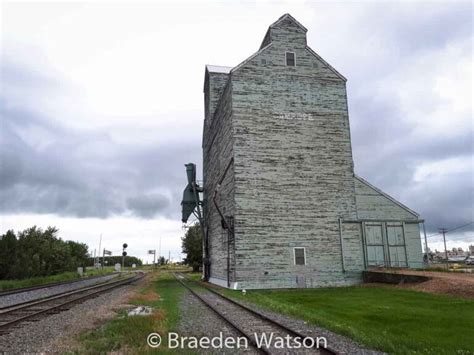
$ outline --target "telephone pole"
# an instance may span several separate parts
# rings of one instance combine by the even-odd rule
[[[425,224],[423,221],[422,226],[423,224],[423,229],[425,244],[425,251],[426,259],[426,263],[429,264],[429,258],[428,249],[429,251],[428,245],[426,231]]]
[[[158,255],[159,253],[158,257],[158,261],[160,259],[161,255],[161,237],[160,235],[159,244],[159,252]]]
[[[438,228],[439,233],[442,233],[443,235],[444,246],[445,252],[446,265],[446,269],[449,269],[448,264],[448,257],[446,244],[446,240],[445,235],[448,231],[447,229],[443,227],[444,228]]]
[[[100,254],[101,246],[102,236],[102,232],[100,235],[99,246],[97,258],[97,264],[100,263]]]

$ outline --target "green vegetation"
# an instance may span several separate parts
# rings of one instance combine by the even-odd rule
[[[202,235],[201,228],[198,222],[193,225],[186,232],[184,237],[182,237],[182,251],[186,256],[183,263],[192,267],[195,272],[199,270],[199,268],[202,264]]]
[[[166,338],[165,334],[170,331],[175,330],[179,317],[179,308],[178,304],[180,296],[184,289],[176,280],[171,273],[160,271],[147,276],[148,281],[129,302],[136,305],[146,305],[152,307],[154,311],[153,315],[144,317],[139,316],[133,317],[127,317],[123,310],[117,317],[103,325],[99,328],[84,334],[79,339],[82,347],[79,352],[82,353],[106,353],[110,352],[129,353],[151,353],[155,350],[147,346],[146,340],[149,333],[154,332],[161,334],[163,341],[159,351],[172,351],[167,349]]]
[[[202,277],[202,273],[198,272],[200,273],[196,273],[192,272],[194,273],[188,273],[186,274],[187,278],[192,280],[195,281],[200,281]]]
[[[50,283],[73,280],[81,278],[77,272],[66,272],[60,274],[48,276],[31,278],[18,280],[0,280],[0,290],[6,290],[18,288],[35,286]],[[108,274],[114,271],[110,268],[105,269],[100,269],[88,270],[85,274],[84,272],[84,277],[88,277]]]
[[[474,321],[474,300],[461,299],[445,296],[381,286],[382,287],[352,287],[298,290],[264,290],[248,291],[246,295],[233,291],[226,290],[225,293],[235,298],[243,299],[277,312],[292,316],[348,336],[369,347],[396,354],[418,353],[433,354],[472,354],[474,347],[473,327]]]
[[[71,241],[64,241],[57,237],[58,230],[54,227],[48,227],[45,231],[35,226],[16,234],[11,230],[0,236],[0,279],[21,279],[54,275],[70,271],[74,271],[80,266],[85,266],[87,261],[87,253],[88,247],[84,244]]]

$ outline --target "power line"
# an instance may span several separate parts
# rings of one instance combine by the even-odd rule
[[[445,233],[452,232],[452,231],[460,229],[470,225],[474,223],[474,221],[472,221],[466,224],[462,225],[461,225],[445,231]],[[429,237],[435,236],[440,234],[440,232],[436,233],[426,236]]]
[[[469,236],[467,237],[463,236],[451,237],[453,236],[447,238],[447,240],[451,242],[459,242],[459,241],[463,242],[472,243],[474,240],[474,236]],[[441,241],[442,239],[442,235],[437,236],[433,237],[429,240],[433,243],[436,243]]]
[[[455,230],[463,228],[470,225],[474,223],[474,221],[471,221],[471,222],[461,226],[456,227],[452,229],[448,230],[448,232],[451,232]]]

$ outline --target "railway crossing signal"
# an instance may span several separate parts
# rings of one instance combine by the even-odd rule
[[[128,246],[128,244],[126,243],[123,244],[122,260],[122,270],[124,270],[124,264],[125,256],[127,256],[127,252],[125,250]]]

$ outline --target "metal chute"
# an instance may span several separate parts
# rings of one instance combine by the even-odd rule
[[[209,280],[210,267],[209,254],[207,228],[201,212],[202,201],[201,203],[199,193],[203,192],[203,188],[198,185],[196,181],[196,167],[194,163],[185,164],[188,183],[183,192],[183,198],[181,203],[182,209],[182,222],[186,223],[191,215],[196,211],[196,215],[199,221],[203,237],[203,249],[204,253],[203,258],[204,270],[204,280]]]
[[[183,223],[187,223],[188,219],[190,216],[194,211],[196,207],[196,203],[192,186],[189,183],[184,190],[183,194],[183,198],[181,203],[182,207],[182,221]]]
[[[183,194],[183,198],[181,203],[182,209],[182,222],[187,223],[188,219],[192,213],[196,210],[200,219],[200,207],[201,203],[199,193],[202,192],[202,188],[196,183],[196,166],[192,163],[185,164],[186,168],[187,177],[188,183],[184,190]]]

